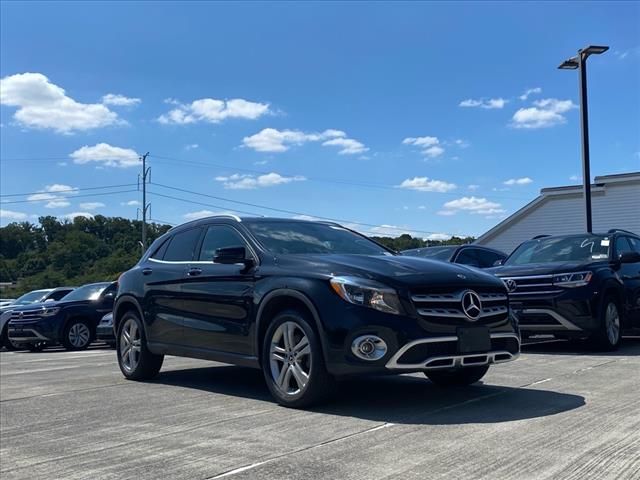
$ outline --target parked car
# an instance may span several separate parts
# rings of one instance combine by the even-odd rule
[[[32,350],[39,350],[48,345],[61,344],[68,350],[79,350],[86,349],[95,338],[97,323],[107,312],[111,311],[117,287],[115,282],[101,282],[82,286],[70,293],[60,301],[17,308],[12,311],[8,327],[8,338],[15,345],[23,345]]]
[[[9,350],[15,350],[16,346],[11,343],[8,338],[8,323],[11,317],[11,313],[13,309],[29,305],[34,305],[47,302],[57,301],[63,298],[76,287],[59,287],[59,288],[35,290],[27,293],[20,297],[11,304],[0,308],[0,346],[4,346]]]
[[[403,255],[420,257],[462,264],[472,266],[478,268],[489,268],[506,259],[507,255],[503,252],[494,249],[468,244],[469,245],[449,246],[436,246],[405,250],[401,252]]]
[[[491,270],[504,281],[510,293],[511,305],[519,319],[520,327],[525,335],[552,334],[561,338],[591,338],[600,349],[612,350],[618,347],[624,329],[640,328],[640,236],[621,230],[611,230],[605,234],[589,234],[539,237],[523,243],[508,257],[502,266]]]
[[[279,404],[300,408],[322,400],[330,391],[335,377],[357,374],[422,372],[439,385],[469,385],[481,379],[491,364],[510,361],[518,356],[520,344],[517,323],[509,313],[506,287],[494,276],[469,267],[400,255],[338,224],[295,220],[220,216],[198,220],[174,228],[154,242],[135,267],[121,275],[114,313],[119,367],[126,379],[146,380],[158,374],[165,354],[193,357],[258,368],[262,368],[268,387]]]
[[[114,313],[110,312],[104,315],[98,324],[96,330],[96,336],[97,340],[103,341],[111,347],[115,347],[115,335],[113,329],[113,314]]]

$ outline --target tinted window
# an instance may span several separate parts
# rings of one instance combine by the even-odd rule
[[[632,246],[632,250],[638,253],[640,253],[640,240],[633,237],[627,237]]]
[[[476,254],[476,249],[471,248],[467,248],[462,250],[457,257],[455,261],[457,263],[478,267],[481,266],[478,258]]]
[[[620,236],[616,238],[615,246],[616,254],[616,255],[620,256],[619,255],[626,252],[631,252],[632,250],[631,246],[627,239],[627,237]]]
[[[60,300],[61,299],[71,292],[71,290],[60,290],[53,292],[53,293],[47,297],[56,301]]]
[[[505,255],[490,251],[486,250],[478,249],[476,251],[480,264],[480,268],[486,268],[494,266],[494,265],[497,260],[501,260],[505,258]]]
[[[18,298],[13,304],[17,306],[20,305],[26,305],[30,304],[44,300],[46,293],[51,290],[36,290],[38,291],[33,291],[25,294]]]
[[[150,258],[159,259],[163,259],[170,241],[170,239],[166,239],[156,250],[151,256]]]
[[[231,227],[220,225],[215,225],[208,228],[203,241],[199,256],[199,260],[204,261],[212,261],[216,250],[222,248],[246,246],[245,243],[237,232]]]
[[[433,259],[445,261],[449,261],[452,255],[457,247],[452,247],[447,246],[443,247],[430,247],[419,249],[410,250],[402,253],[405,255],[412,256],[416,256]]]
[[[577,235],[564,237],[550,237],[533,240],[524,243],[518,247],[506,261],[504,265],[520,265],[536,263],[565,262],[588,262],[608,259],[610,238],[604,236],[590,235]]]
[[[247,222],[246,225],[265,248],[273,253],[280,254],[351,254],[374,255],[391,254],[387,249],[364,237],[337,225],[298,221],[294,222],[280,221],[262,221],[253,223]]]
[[[168,261],[189,261],[193,260],[194,252],[201,232],[201,228],[196,228],[175,234],[171,239],[169,244],[163,257],[163,260]]]
[[[97,300],[105,289],[111,284],[109,283],[97,283],[95,284],[89,284],[78,288],[74,290],[70,293],[63,299],[66,301],[76,301],[93,300]]]

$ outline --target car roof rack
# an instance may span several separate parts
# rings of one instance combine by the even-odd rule
[[[537,235],[532,238],[533,239],[538,239],[542,238],[549,237],[552,235],[546,234],[540,234],[542,235]]]

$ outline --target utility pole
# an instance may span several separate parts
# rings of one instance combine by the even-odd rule
[[[142,242],[141,240],[143,254],[145,252],[147,247],[146,230],[147,225],[146,224],[147,211],[150,205],[147,204],[146,199],[146,189],[147,179],[150,175],[150,166],[148,169],[146,166],[146,160],[149,153],[148,152],[141,156],[142,164]]]

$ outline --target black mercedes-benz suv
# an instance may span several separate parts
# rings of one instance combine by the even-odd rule
[[[160,371],[164,354],[195,357],[262,369],[269,388],[278,403],[298,408],[321,400],[329,391],[335,377],[366,373],[422,372],[439,385],[468,385],[481,379],[491,364],[506,362],[519,356],[520,342],[517,325],[509,310],[506,288],[499,278],[469,267],[398,255],[365,237],[337,224],[284,219],[244,218],[221,216],[198,220],[176,227],[154,242],[136,266],[121,276],[113,315],[119,365],[125,377],[136,380],[149,379]]]
[[[61,344],[68,350],[85,350],[95,338],[98,321],[108,312],[112,310],[117,286],[115,282],[101,282],[86,285],[77,288],[57,302],[49,302],[18,308],[12,311],[8,326],[8,337],[12,344],[23,346],[33,351],[38,351],[48,345]]]
[[[605,234],[587,234],[560,236],[540,236],[521,244],[506,260],[503,266],[489,270],[503,279],[510,294],[511,307],[518,319],[523,336],[550,334],[563,338],[590,338],[599,349],[612,350],[618,347],[622,330],[640,328],[640,236],[621,230],[611,230]]]

